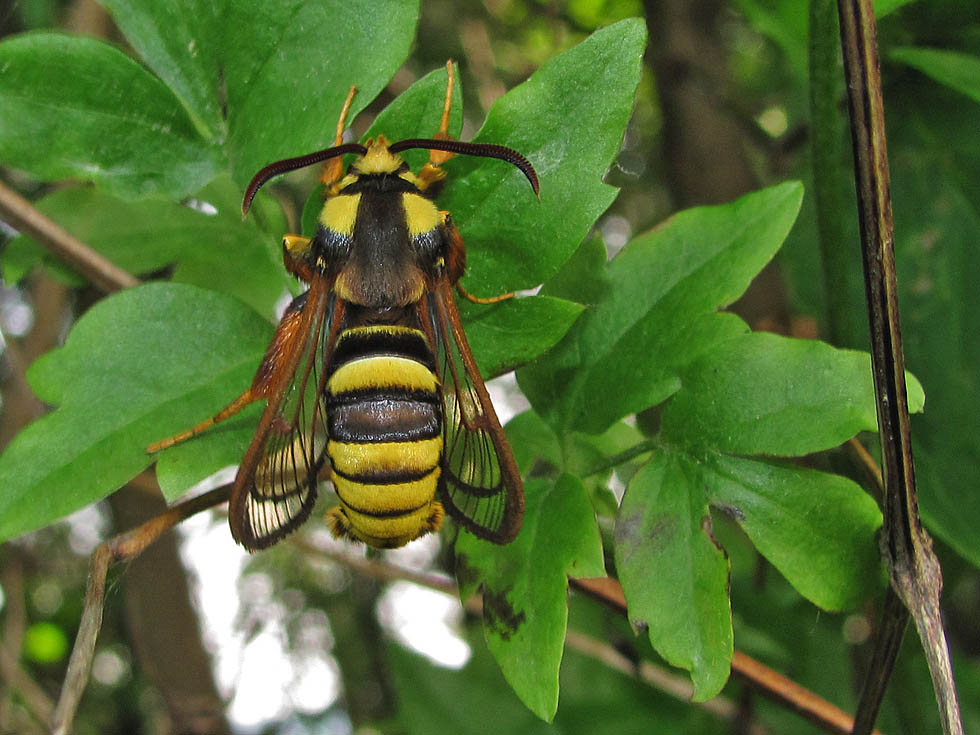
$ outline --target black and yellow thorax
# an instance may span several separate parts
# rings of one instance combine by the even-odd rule
[[[331,188],[320,216],[312,250],[322,258],[335,276],[334,290],[338,297],[350,303],[375,308],[392,308],[417,303],[444,263],[448,246],[443,226],[443,217],[432,200],[424,195],[417,178],[399,156],[390,152],[385,137],[379,136],[378,140],[369,142],[366,154],[357,159],[345,176]]]

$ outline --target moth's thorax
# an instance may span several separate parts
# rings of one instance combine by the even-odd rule
[[[364,157],[358,160],[337,194],[328,198],[322,211],[316,238],[321,252],[329,268],[337,274],[334,288],[340,298],[355,304],[374,307],[402,306],[420,301],[428,279],[435,275],[438,262],[445,257],[447,242],[443,229],[443,218],[433,201],[422,195],[409,172],[400,161],[394,172],[389,169],[395,164],[385,158],[398,159],[383,148],[374,158],[383,159],[381,164],[371,159],[373,145]]]

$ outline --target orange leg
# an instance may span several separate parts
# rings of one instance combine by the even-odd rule
[[[283,356],[290,354],[293,341],[300,337],[299,330],[306,301],[305,292],[293,300],[280,322],[250,387],[214,416],[189,429],[169,438],[151,444],[146,451],[151,454],[166,449],[200,434],[216,424],[238,413],[247,406],[256,401],[268,397],[278,379]]]
[[[174,436],[154,443],[147,447],[146,452],[152,454],[164,450],[200,434],[215,424],[236,414],[259,398],[255,395],[250,387],[212,418],[207,419],[191,429],[182,432]]]
[[[466,291],[462,284],[457,281],[455,287],[460,296],[473,303],[482,304],[492,304],[507,300],[515,297],[515,294],[512,292],[485,298],[475,296]]]
[[[429,160],[419,173],[420,187],[423,191],[430,185],[444,178],[446,173],[440,167],[455,156],[452,152],[430,149]],[[438,140],[451,140],[448,130],[454,86],[454,75],[453,62],[450,58],[447,62],[447,89],[439,131],[433,137]]]
[[[461,297],[471,302],[481,304],[493,304],[515,297],[514,292],[496,296],[483,298],[472,295],[463,287],[459,280],[465,271],[465,244],[449,213],[441,210],[444,230],[449,240],[449,246],[445,262],[447,274],[449,281],[455,288]]]
[[[321,182],[328,187],[340,180],[343,174],[343,162],[342,157],[336,157],[324,163],[320,178]],[[349,92],[339,118],[337,125],[333,146],[340,146],[343,142],[343,135],[346,124],[346,118],[356,92],[356,88],[352,86]]]

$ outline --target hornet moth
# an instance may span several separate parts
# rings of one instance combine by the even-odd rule
[[[355,91],[352,87],[340,116],[334,147],[270,164],[255,175],[244,194],[243,215],[260,187],[276,175],[322,162],[326,197],[314,237],[284,236],[283,257],[286,269],[309,286],[285,311],[250,387],[217,415],[190,430],[147,448],[152,453],[190,438],[261,398],[268,402],[230,490],[229,517],[233,538],[250,551],[270,546],[298,527],[311,514],[320,480],[331,480],[341,503],[326,515],[332,535],[382,548],[397,547],[440,528],[445,513],[479,537],[504,545],[515,538],[523,520],[524,498],[520,474],[464,334],[453,290],[481,304],[498,300],[472,298],[459,283],[465,269],[465,246],[448,212],[439,210],[433,200],[434,185],[447,175],[440,166],[456,154],[497,158],[515,165],[539,194],[537,175],[525,156],[504,146],[461,142],[447,134],[453,82],[452,63],[440,131],[431,139],[409,139],[391,144],[381,135],[364,143],[341,143],[346,117]],[[397,154],[416,148],[429,149],[429,161],[416,175]],[[344,173],[341,156],[357,155]]]

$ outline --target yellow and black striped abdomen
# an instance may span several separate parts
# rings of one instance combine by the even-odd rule
[[[435,500],[440,480],[442,449],[442,414],[439,384],[434,371],[433,354],[421,330],[388,325],[355,327],[341,332],[329,363],[326,396],[329,441],[326,449],[332,465],[332,478],[342,504],[327,517],[335,535],[354,538],[382,548],[399,546],[439,527],[443,513],[441,504]]]

